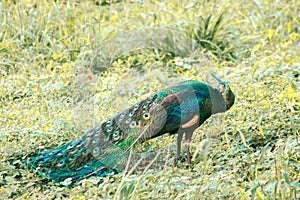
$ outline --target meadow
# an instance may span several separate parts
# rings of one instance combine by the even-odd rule
[[[300,1],[242,0],[218,1],[214,0],[188,1],[126,0],[110,1],[26,0],[14,1],[2,0],[0,4],[0,186],[0,199],[270,199],[300,199],[300,9]],[[213,72],[230,85],[236,96],[235,104],[229,111],[212,117],[196,130],[192,140],[191,149],[193,154],[192,167],[188,168],[185,161],[176,164],[170,163],[126,174],[122,173],[102,178],[94,177],[83,180],[71,188],[57,185],[42,178],[28,168],[20,168],[7,161],[21,154],[27,155],[38,150],[54,148],[78,137],[88,130],[159,89],[182,80],[191,79],[202,81],[217,87],[216,82],[208,75]],[[137,151],[160,151],[162,155],[172,157],[176,150],[176,136],[165,135],[142,144]]]

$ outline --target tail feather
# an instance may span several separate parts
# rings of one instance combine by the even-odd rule
[[[109,167],[99,160],[92,156],[91,152],[84,146],[80,146],[80,142],[74,141],[69,143],[61,145],[61,146],[51,151],[43,152],[37,152],[32,155],[29,155],[27,161],[24,162],[23,165],[27,165],[28,169],[32,169],[40,175],[45,178],[50,179],[59,184],[62,184],[66,179],[70,181],[69,184],[71,185],[83,179],[88,178],[91,176],[96,176],[103,177],[109,174],[115,174],[119,172],[116,169]]]
[[[92,176],[104,177],[108,175],[109,174],[114,174],[118,173],[118,171],[112,168],[107,168],[109,167],[104,166],[104,164],[99,161],[94,161],[87,164],[81,168],[72,171],[66,170],[68,169],[62,170],[55,170],[50,172],[48,177],[58,183],[63,184],[64,180],[69,180],[68,185],[72,185],[77,182],[88,178]]]

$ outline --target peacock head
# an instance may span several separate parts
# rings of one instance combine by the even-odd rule
[[[229,110],[234,103],[235,99],[235,96],[230,87],[228,83],[223,81],[217,77],[213,74],[211,73],[212,76],[217,80],[219,84],[217,90],[218,88],[218,90],[222,95],[224,99],[226,107],[226,110]]]

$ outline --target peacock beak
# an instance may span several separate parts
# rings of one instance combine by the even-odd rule
[[[223,94],[225,91],[225,82],[224,82],[219,78],[213,74],[211,73],[210,73],[213,77],[214,78],[218,81],[219,85],[217,89],[219,90],[219,92]]]

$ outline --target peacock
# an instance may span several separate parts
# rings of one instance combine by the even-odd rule
[[[215,88],[205,83],[194,80],[187,80],[160,90],[141,101],[90,130],[77,139],[51,150],[38,151],[28,156],[24,162],[28,167],[44,177],[57,183],[61,183],[67,180],[72,184],[84,179],[94,176],[104,177],[110,174],[115,174],[121,171],[122,166],[126,165],[127,159],[130,152],[137,143],[142,144],[143,142],[162,135],[166,133],[173,134],[178,134],[177,139],[177,158],[179,158],[181,153],[181,142],[184,136],[186,153],[188,165],[191,165],[191,156],[189,146],[194,130],[198,128],[204,121],[214,114],[224,112],[231,108],[234,103],[235,96],[228,83],[211,74],[218,82],[218,88]]]

